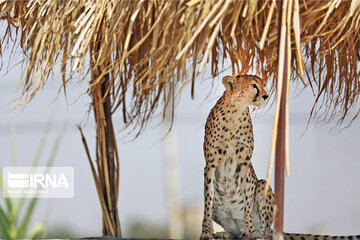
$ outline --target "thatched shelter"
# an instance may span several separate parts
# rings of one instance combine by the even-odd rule
[[[273,90],[277,91],[277,110],[274,123],[273,146],[270,154],[272,159],[278,129],[286,129],[286,122],[277,124],[280,114],[280,99],[285,107],[288,91],[280,91],[291,75],[294,81],[300,81],[309,86],[317,97],[311,114],[318,113],[326,120],[336,120],[340,123],[348,116],[354,120],[360,113],[360,109],[353,109],[359,98],[360,82],[358,63],[360,59],[360,1],[311,1],[285,0],[280,2],[270,1],[215,1],[201,0],[179,1],[43,1],[39,0],[27,1],[8,0],[0,2],[0,18],[7,23],[7,30],[1,34],[1,48],[13,43],[17,38],[24,53],[24,71],[19,83],[19,104],[28,103],[41,87],[45,86],[47,76],[51,73],[56,65],[60,65],[64,92],[67,84],[72,79],[73,73],[83,71],[84,75],[91,74],[89,93],[93,100],[93,108],[97,125],[97,141],[96,168],[93,163],[83,136],[83,140],[93,172],[103,211],[104,234],[121,236],[116,205],[118,199],[119,159],[111,115],[115,111],[122,111],[122,123],[116,118],[116,123],[135,127],[140,133],[155,110],[161,107],[164,111],[169,104],[173,110],[176,85],[192,84],[191,93],[195,96],[194,82],[205,67],[210,67],[212,76],[217,76],[225,59],[231,59],[234,74],[246,73],[250,70],[256,71],[261,77],[268,79]]]

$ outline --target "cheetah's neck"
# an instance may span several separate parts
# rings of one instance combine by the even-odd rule
[[[223,97],[219,99],[218,104],[214,107],[213,112],[221,121],[221,125],[222,130],[232,129],[233,137],[240,141],[242,143],[246,145],[252,150],[254,145],[253,142],[254,137],[253,136],[253,129],[252,122],[249,110],[249,107],[245,105],[240,102],[233,103],[228,100],[224,94]]]

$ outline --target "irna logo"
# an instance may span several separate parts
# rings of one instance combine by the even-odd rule
[[[63,187],[69,187],[68,181],[67,180],[64,174],[55,174],[57,173],[50,174],[46,173],[42,174],[43,173],[26,174],[10,173],[9,171],[8,176],[8,186],[14,188],[38,188],[40,187],[45,188],[52,187],[56,188]]]
[[[74,169],[71,167],[37,167],[33,168],[29,167],[5,167],[3,170],[4,184],[3,193],[4,197],[21,198],[72,198],[74,194]]]

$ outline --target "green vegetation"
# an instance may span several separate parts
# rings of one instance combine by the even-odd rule
[[[38,204],[38,198],[6,198],[2,197],[2,201],[0,203],[0,237],[4,239],[21,239],[26,238],[33,239],[45,237],[45,224],[41,223],[37,223],[29,229],[31,220],[34,214],[35,209]],[[36,167],[42,158],[52,124],[51,118],[47,124],[44,132],[42,136],[32,163],[32,167]],[[64,129],[61,129],[58,134],[52,146],[51,151],[46,163],[46,166],[52,166],[59,148],[61,140],[63,135]],[[11,139],[12,161],[12,166],[17,166],[16,141],[16,131],[15,126],[11,126]],[[3,178],[2,173],[0,173],[0,190],[4,191]]]

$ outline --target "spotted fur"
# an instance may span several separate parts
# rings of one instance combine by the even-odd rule
[[[360,235],[354,236],[337,236],[321,235],[303,234],[298,234],[284,233],[284,240],[336,240],[334,239],[341,240],[360,240]]]
[[[274,194],[270,188],[261,206],[266,180],[258,180],[251,163],[254,146],[253,128],[249,112],[249,105],[258,107],[264,104],[268,96],[264,88],[266,83],[256,76],[250,75],[239,75],[235,77],[227,76],[223,78],[223,83],[226,88],[225,92],[212,109],[208,117],[205,128],[204,149],[206,164],[204,171],[204,214],[200,239],[255,239],[259,238],[272,239],[272,234],[271,226],[273,222],[274,204]],[[360,236],[337,236],[284,233],[284,240],[332,240],[336,239],[353,240],[360,240]],[[212,226],[212,220],[222,226],[226,231],[214,234]]]
[[[204,151],[206,162],[204,173],[204,212],[201,239],[213,239],[212,219],[225,229],[225,233],[217,233],[216,238],[236,238],[244,236],[251,238],[264,237],[270,234],[272,221],[274,196],[270,188],[261,209],[258,203],[263,195],[266,180],[258,180],[251,163],[254,146],[253,129],[248,106],[260,106],[264,104],[268,96],[264,88],[266,83],[257,76],[249,75],[239,75],[235,77],[227,76],[223,78],[223,83],[226,88],[225,92],[213,108],[208,117],[205,128]]]

